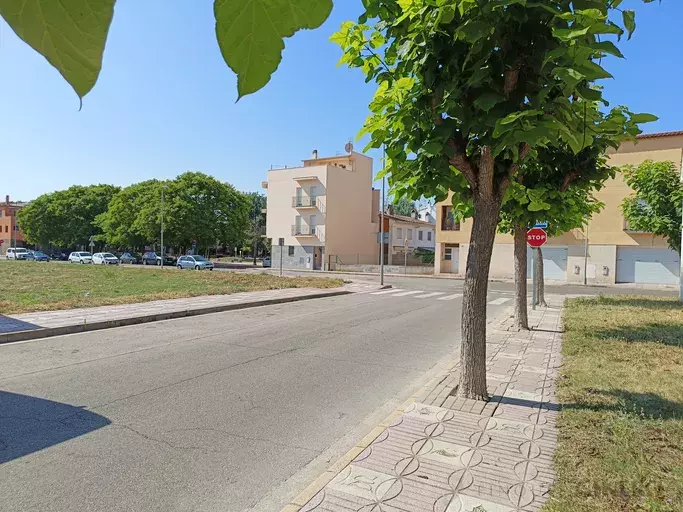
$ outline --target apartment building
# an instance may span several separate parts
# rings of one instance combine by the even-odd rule
[[[413,211],[413,216],[404,216],[395,214],[391,211],[384,214],[385,222],[385,229],[388,234],[388,244],[386,244],[388,256],[388,264],[404,264],[405,252],[408,252],[412,261],[414,258],[412,255],[416,249],[422,249],[428,251],[434,251],[436,241],[435,230],[435,224],[426,220],[420,219],[417,211]]]
[[[587,284],[643,283],[650,284],[678,284],[680,272],[680,257],[676,252],[669,249],[665,240],[650,233],[637,232],[629,229],[621,211],[621,204],[624,198],[633,193],[619,172],[614,179],[610,179],[596,197],[605,204],[604,209],[593,217],[585,228],[572,230],[558,237],[550,238],[543,248],[545,279],[582,284],[585,275]],[[437,223],[435,269],[436,274],[452,273],[464,275],[472,223],[472,218],[459,223],[453,220],[450,197],[437,205]],[[646,160],[673,161],[678,167],[683,165],[683,131],[642,135],[634,142],[624,143],[619,149],[608,153],[610,161],[614,166],[637,165]],[[511,235],[497,234],[490,269],[490,277],[512,278],[513,274],[513,240]],[[530,261],[532,251],[528,251]]]
[[[10,201],[10,196],[6,195],[4,203],[0,203],[0,254],[4,255],[8,247],[25,247],[25,239],[16,219],[16,213],[28,203]]]
[[[321,158],[314,150],[312,158],[304,161],[301,167],[269,170],[267,180],[262,183],[267,192],[266,236],[272,239],[272,265],[278,267],[282,253],[283,268],[326,269],[332,264],[376,264],[379,257],[378,231],[379,191],[373,189],[373,160],[367,156],[353,152],[339,156]],[[285,245],[278,245],[281,239]]]

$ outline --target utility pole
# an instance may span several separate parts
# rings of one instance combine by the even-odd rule
[[[588,251],[588,224],[586,224],[584,231],[584,270],[583,283],[585,287],[587,284],[587,273]]]
[[[161,242],[161,263],[160,265],[162,269],[164,265],[164,218],[165,195],[164,194],[167,185],[163,185],[161,191],[161,232],[160,236]]]
[[[380,285],[383,286],[384,284],[384,220],[385,198],[385,179],[383,175],[382,180],[382,193],[381,210],[380,233]],[[386,147],[387,146],[383,145],[383,152],[382,163],[383,171],[386,166]]]

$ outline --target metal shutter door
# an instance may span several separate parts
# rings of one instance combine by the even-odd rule
[[[566,281],[567,277],[566,270],[567,272],[568,249],[565,247],[542,246],[544,266],[544,279],[549,280]],[[527,269],[528,278],[532,278],[532,249],[528,248],[527,253]]]
[[[668,249],[658,248],[624,247],[617,247],[617,263],[616,278],[617,282],[624,283],[669,284],[678,284],[680,271],[680,258],[676,252]]]

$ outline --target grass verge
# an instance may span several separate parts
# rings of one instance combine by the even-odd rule
[[[141,302],[155,300],[287,288],[331,288],[342,286],[343,282],[338,279],[310,277],[281,277],[264,274],[250,274],[213,271],[180,271],[173,269],[126,268],[52,263],[1,261],[0,272],[6,285],[0,295],[0,313],[11,314]]]
[[[559,445],[555,456],[557,480],[545,509],[565,512],[624,511],[683,512],[683,306],[674,299],[652,297],[604,296],[569,300],[564,313],[565,331],[563,346],[564,359],[558,382],[558,395],[563,408],[558,421]]]

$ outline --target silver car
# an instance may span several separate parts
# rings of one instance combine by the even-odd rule
[[[118,258],[114,254],[110,253],[95,253],[92,257],[92,263],[102,265],[118,265],[120,262]]]
[[[182,256],[178,259],[177,264],[177,269],[184,269],[207,270],[213,270],[214,264],[210,261],[201,256],[195,255],[190,255],[186,256]]]
[[[90,252],[80,251],[73,252],[69,255],[69,259],[70,263],[91,264],[92,262],[92,256]]]

